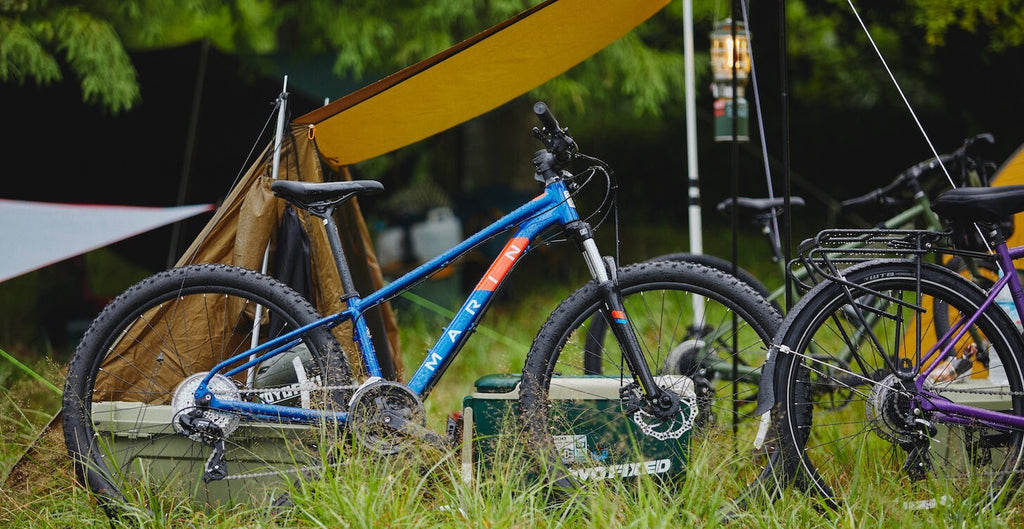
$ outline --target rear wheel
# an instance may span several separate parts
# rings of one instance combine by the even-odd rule
[[[1024,415],[1024,378],[1018,358],[1024,349],[1019,332],[1000,309],[991,305],[955,345],[956,357],[935,371],[920,390],[900,376],[901,371],[913,377],[932,362],[921,362],[935,342],[935,322],[956,322],[978,310],[986,297],[981,290],[945,268],[922,264],[919,296],[914,263],[899,260],[844,270],[845,280],[863,287],[849,290],[835,283],[822,283],[804,297],[784,323],[777,340],[787,353],[778,357],[777,398],[774,421],[779,427],[780,451],[775,470],[788,470],[801,483],[836,506],[844,498],[859,501],[883,502],[894,508],[917,509],[952,503],[973,507],[988,506],[1006,499],[1017,484],[1022,457],[1023,430],[930,410],[926,403],[941,400]],[[882,306],[875,301],[882,295],[903,301]],[[998,363],[1003,367],[988,374],[983,365]],[[848,401],[836,407],[837,395]],[[920,322],[914,307],[921,307]]]
[[[780,321],[780,315],[747,285],[721,272],[689,263],[671,262],[646,262],[619,269],[618,281],[630,327],[635,330],[644,359],[659,385],[675,393],[681,404],[677,414],[663,419],[632,409],[638,396],[633,374],[625,362],[613,333],[606,333],[598,350],[606,367],[601,375],[587,374],[584,364],[588,334],[595,322],[604,320],[602,291],[596,283],[588,284],[563,301],[540,330],[527,357],[521,386],[520,409],[531,446],[545,463],[565,468],[580,480],[626,477],[596,470],[612,464],[644,462],[649,473],[677,472],[679,463],[689,464],[699,457],[706,472],[717,473],[721,463],[736,469],[737,493],[756,469],[751,460],[762,455],[752,448],[760,423],[750,419],[756,402],[758,377],[766,348]],[[703,311],[695,315],[692,302],[698,296],[705,298]],[[671,456],[651,456],[668,450]],[[688,450],[687,445],[700,446],[697,450]],[[650,462],[672,460],[671,464]]]
[[[198,409],[192,393],[213,366],[258,344],[319,319],[318,314],[302,296],[277,281],[248,270],[220,265],[198,265],[165,271],[136,284],[109,304],[89,327],[70,364],[63,401],[63,423],[66,442],[80,481],[99,496],[108,513],[115,514],[131,503],[158,513],[184,501],[198,507],[239,503],[269,503],[295,475],[294,470],[320,464],[323,447],[331,447],[335,429],[248,422],[229,412],[206,410],[198,417],[216,424],[203,436],[183,426],[180,419]],[[295,347],[234,376],[215,375],[208,386],[218,398],[341,410],[345,401],[344,390],[321,391],[315,387],[350,385],[351,372],[334,336],[319,326],[305,334]],[[205,467],[217,441],[224,441],[225,478],[204,482]]]

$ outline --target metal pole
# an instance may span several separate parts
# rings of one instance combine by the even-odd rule
[[[286,115],[286,106],[288,93],[287,86],[288,77],[285,74],[284,78],[282,91],[278,98],[278,117],[273,155],[272,178],[276,180],[279,173],[279,165],[281,148]]]
[[[276,180],[279,174],[280,154],[283,141],[284,126],[286,117],[287,91],[287,75],[285,75],[281,94],[277,97],[278,114],[272,162],[272,179]],[[255,315],[251,340],[251,348],[255,348],[258,344],[261,321],[263,314],[263,305],[256,304]],[[266,274],[268,269],[270,242],[268,241],[264,254],[260,270],[262,274]],[[246,387],[251,388],[254,382],[255,366],[247,369],[246,382]],[[250,360],[256,358],[251,355]]]
[[[176,205],[181,206],[185,204],[194,155],[194,149],[196,140],[198,123],[209,54],[209,40],[204,39],[200,46],[200,53],[195,84],[194,85],[193,100],[187,132],[185,149],[183,159]],[[167,260],[167,268],[172,267],[177,262],[182,220],[173,224]]]
[[[784,210],[782,234],[783,254],[784,261],[788,263],[791,258],[791,240],[792,236],[791,217],[791,172],[790,147],[788,67],[787,59],[788,49],[786,26],[786,9],[785,0],[779,0],[779,56],[780,78],[780,111],[782,150],[784,205]],[[788,272],[785,276],[785,306],[787,313],[793,304],[792,281]]]
[[[685,100],[688,177],[688,215],[690,252],[694,254],[702,254],[702,226],[698,169],[695,82],[693,22],[693,9],[692,0],[683,0],[684,60],[684,79]],[[694,295],[692,303],[695,318],[704,313],[704,297]]]

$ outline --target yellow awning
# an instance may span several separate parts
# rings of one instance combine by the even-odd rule
[[[1024,144],[1007,159],[1007,160],[998,170],[992,182],[992,186],[1013,185],[1017,185],[1024,184]],[[1007,240],[1009,247],[1024,245],[1024,213],[1019,213],[1014,216],[1014,223],[1015,229],[1013,235]]]
[[[311,126],[317,146],[326,162],[334,168],[368,159],[408,145],[480,115],[540,85],[594,54],[641,23],[667,4],[669,0],[548,0],[459,44],[294,120],[294,124]]]

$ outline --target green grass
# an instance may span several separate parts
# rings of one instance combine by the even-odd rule
[[[353,448],[343,465],[330,469],[319,479],[299,482],[292,495],[295,507],[273,511],[240,506],[211,513],[195,512],[185,504],[172,505],[156,515],[136,511],[114,526],[223,528],[250,527],[463,527],[508,528],[557,527],[723,527],[725,514],[733,511],[728,527],[771,528],[812,527],[839,528],[898,527],[902,529],[945,527],[1019,527],[1024,521],[1024,505],[1019,499],[999,514],[962,512],[953,504],[925,512],[908,512],[874,493],[898,477],[869,475],[857,476],[858,485],[838,512],[823,512],[817,500],[789,490],[776,502],[755,501],[748,509],[736,512],[726,491],[743,486],[731,480],[741,459],[708,458],[709,451],[723,448],[695,443],[686,480],[664,483],[645,477],[636,481],[589,483],[570,497],[552,501],[554,493],[528,474],[529,465],[513,443],[502,443],[493,466],[471,483],[464,482],[458,460],[433,453],[411,453],[385,459]],[[461,409],[462,398],[473,390],[473,381],[486,374],[519,371],[537,328],[569,291],[569,286],[533,285],[517,282],[512,302],[496,304],[482,323],[496,334],[476,333],[426,402],[429,427],[442,431],[447,414]],[[41,437],[15,480],[0,490],[0,528],[109,528],[105,514],[75,482],[60,437]],[[29,447],[59,404],[49,389],[5,365],[0,372],[0,469],[9,470],[15,457]],[[445,319],[402,302],[395,306],[400,320],[407,378],[441,331]],[[30,365],[58,386],[62,385],[61,367],[45,361]]]

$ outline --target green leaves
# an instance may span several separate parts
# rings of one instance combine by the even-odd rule
[[[128,109],[140,98],[134,70],[117,33],[110,23],[76,7],[52,6],[47,2],[8,2],[0,5],[0,81],[22,83],[29,80],[42,85],[63,80],[62,63],[81,84],[84,101],[115,113]]]
[[[64,58],[69,68],[80,81],[85,102],[98,105],[114,113],[129,109],[140,97],[135,70],[116,32],[110,23],[99,19],[74,7],[56,9],[51,16],[53,38],[50,43]]]
[[[16,18],[0,17],[0,82],[22,84],[29,79],[39,84],[45,84],[61,80],[61,73],[57,61],[45,48],[38,38],[36,32]]]
[[[936,46],[943,46],[946,33],[953,28],[958,28],[975,33],[990,33],[989,42],[991,49],[1000,50],[1021,45],[1024,41],[1024,3],[1020,0],[913,0],[912,4],[917,8],[915,19],[915,23],[925,29],[929,44]]]
[[[84,100],[114,113],[127,109],[140,99],[136,76],[125,49],[141,49],[179,45],[208,38],[218,48],[252,62],[269,53],[286,52],[297,55],[332,55],[334,76],[362,78],[384,76],[440,51],[538,3],[540,0],[315,0],[288,2],[280,0],[90,0],[69,5],[51,0],[0,0],[0,82],[48,84],[72,77],[81,85]],[[616,102],[630,105],[638,115],[659,116],[665,106],[682,100],[682,2],[675,0],[645,23],[602,52],[542,87],[543,96],[559,106]],[[830,0],[824,4],[795,0],[788,3],[791,60],[802,74],[793,89],[805,95],[848,93],[854,106],[870,107],[886,95],[868,86],[876,84],[878,67],[844,0]],[[913,0],[869,10],[869,24],[885,54],[899,64],[909,42],[923,39],[931,48],[941,47],[951,29],[984,34],[992,51],[1024,45],[1024,0]],[[718,5],[695,3],[698,62],[706,61],[706,35],[715,17],[725,16]],[[920,55],[904,59],[910,64],[923,64]],[[907,28],[916,26],[924,35],[908,35]],[[706,75],[706,67],[699,68],[698,75]]]

